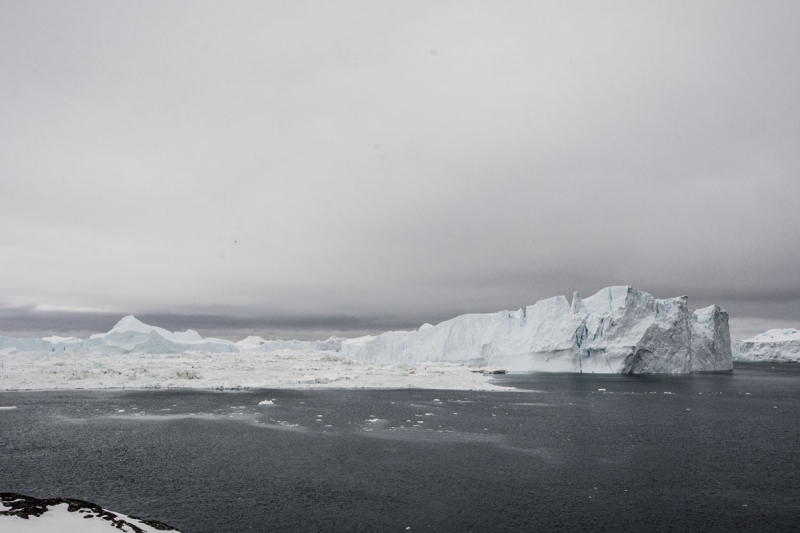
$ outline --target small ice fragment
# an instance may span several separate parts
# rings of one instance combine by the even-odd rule
[[[604,388],[599,388],[598,391],[606,392],[605,391],[607,390]]]
[[[433,402],[441,402],[441,400],[439,399],[434,399]]]
[[[319,414],[315,416],[318,418],[322,418],[324,416],[320,414]]]
[[[664,394],[671,395],[674,393],[666,391],[665,390]]]
[[[258,405],[274,405],[274,403],[272,400],[268,400],[266,399],[259,402]]]
[[[0,410],[12,410],[17,409],[17,406],[0,406]]]
[[[433,413],[425,413],[425,416],[433,416]]]
[[[122,413],[126,411],[124,409],[120,409],[116,411],[119,413]]]

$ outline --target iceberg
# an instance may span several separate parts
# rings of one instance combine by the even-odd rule
[[[106,353],[180,353],[191,350],[215,353],[238,352],[238,348],[233,342],[225,340],[212,338],[202,338],[195,330],[189,330],[182,332],[171,332],[162,328],[148,325],[130,315],[121,319],[108,333],[92,335],[89,339],[84,340],[81,346],[88,351],[96,351]]]
[[[358,360],[372,360],[383,363],[439,361],[482,367],[491,366],[519,372],[535,371],[644,374],[649,373],[681,373],[730,370],[732,366],[727,314],[720,306],[713,306],[690,314],[687,296],[659,299],[629,286],[607,287],[585,300],[576,292],[571,303],[563,295],[549,298],[517,311],[463,315],[434,326],[427,324],[415,331],[386,333],[341,341],[341,355]]]
[[[732,356],[734,361],[741,362],[800,362],[800,330],[792,328],[785,329],[772,329],[746,340],[732,340]]]
[[[123,317],[109,332],[91,335],[88,339],[53,336],[41,338],[17,338],[0,336],[0,349],[3,353],[52,352],[58,353],[71,352],[87,352],[111,354],[139,353],[144,354],[172,354],[193,351],[213,353],[233,353],[253,351],[260,352],[273,352],[285,350],[296,351],[340,351],[342,338],[332,337],[326,340],[314,341],[286,340],[267,340],[257,336],[252,336],[235,343],[227,340],[212,338],[204,338],[196,331],[189,329],[182,332],[171,332],[163,328],[146,324],[137,319],[132,315]]]

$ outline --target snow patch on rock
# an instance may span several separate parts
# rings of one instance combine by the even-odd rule
[[[83,533],[108,533],[121,531],[131,533],[157,533],[161,531],[178,531],[160,521],[143,519],[109,511],[95,504],[80,500],[68,498],[60,498],[40,499],[14,493],[0,493],[0,530],[6,533],[43,533],[79,531]]]

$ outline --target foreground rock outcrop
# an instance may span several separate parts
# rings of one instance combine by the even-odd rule
[[[563,296],[546,299],[514,312],[463,315],[434,326],[426,325],[413,332],[389,332],[376,336],[342,341],[342,355],[356,359],[390,362],[445,361],[470,365],[502,367],[511,371],[541,371],[607,373],[681,373],[730,370],[732,366],[727,313],[717,305],[691,313],[685,296],[658,300],[651,295],[628,286],[607,287],[589,298],[584,299],[576,292],[571,303]]]
[[[139,518],[109,511],[93,503],[70,498],[56,498],[42,499],[14,493],[0,493],[0,531],[6,533],[40,531],[79,531],[87,533],[102,532],[154,533],[162,531],[178,531],[170,526],[159,521]]]

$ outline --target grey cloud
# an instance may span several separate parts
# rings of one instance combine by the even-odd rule
[[[366,2],[309,3],[7,2],[0,9],[0,112],[0,176],[0,301],[11,307],[91,308],[111,316],[133,313],[164,317],[243,317],[238,327],[254,316],[279,327],[371,328],[409,326],[463,312],[515,308],[554,294],[589,293],[610,284],[631,284],[662,297],[688,293],[693,303],[720,303],[739,315],[789,320],[800,315],[800,216],[796,207],[800,192],[800,69],[800,8],[796,2],[589,2],[563,3],[405,2],[387,6]]]

